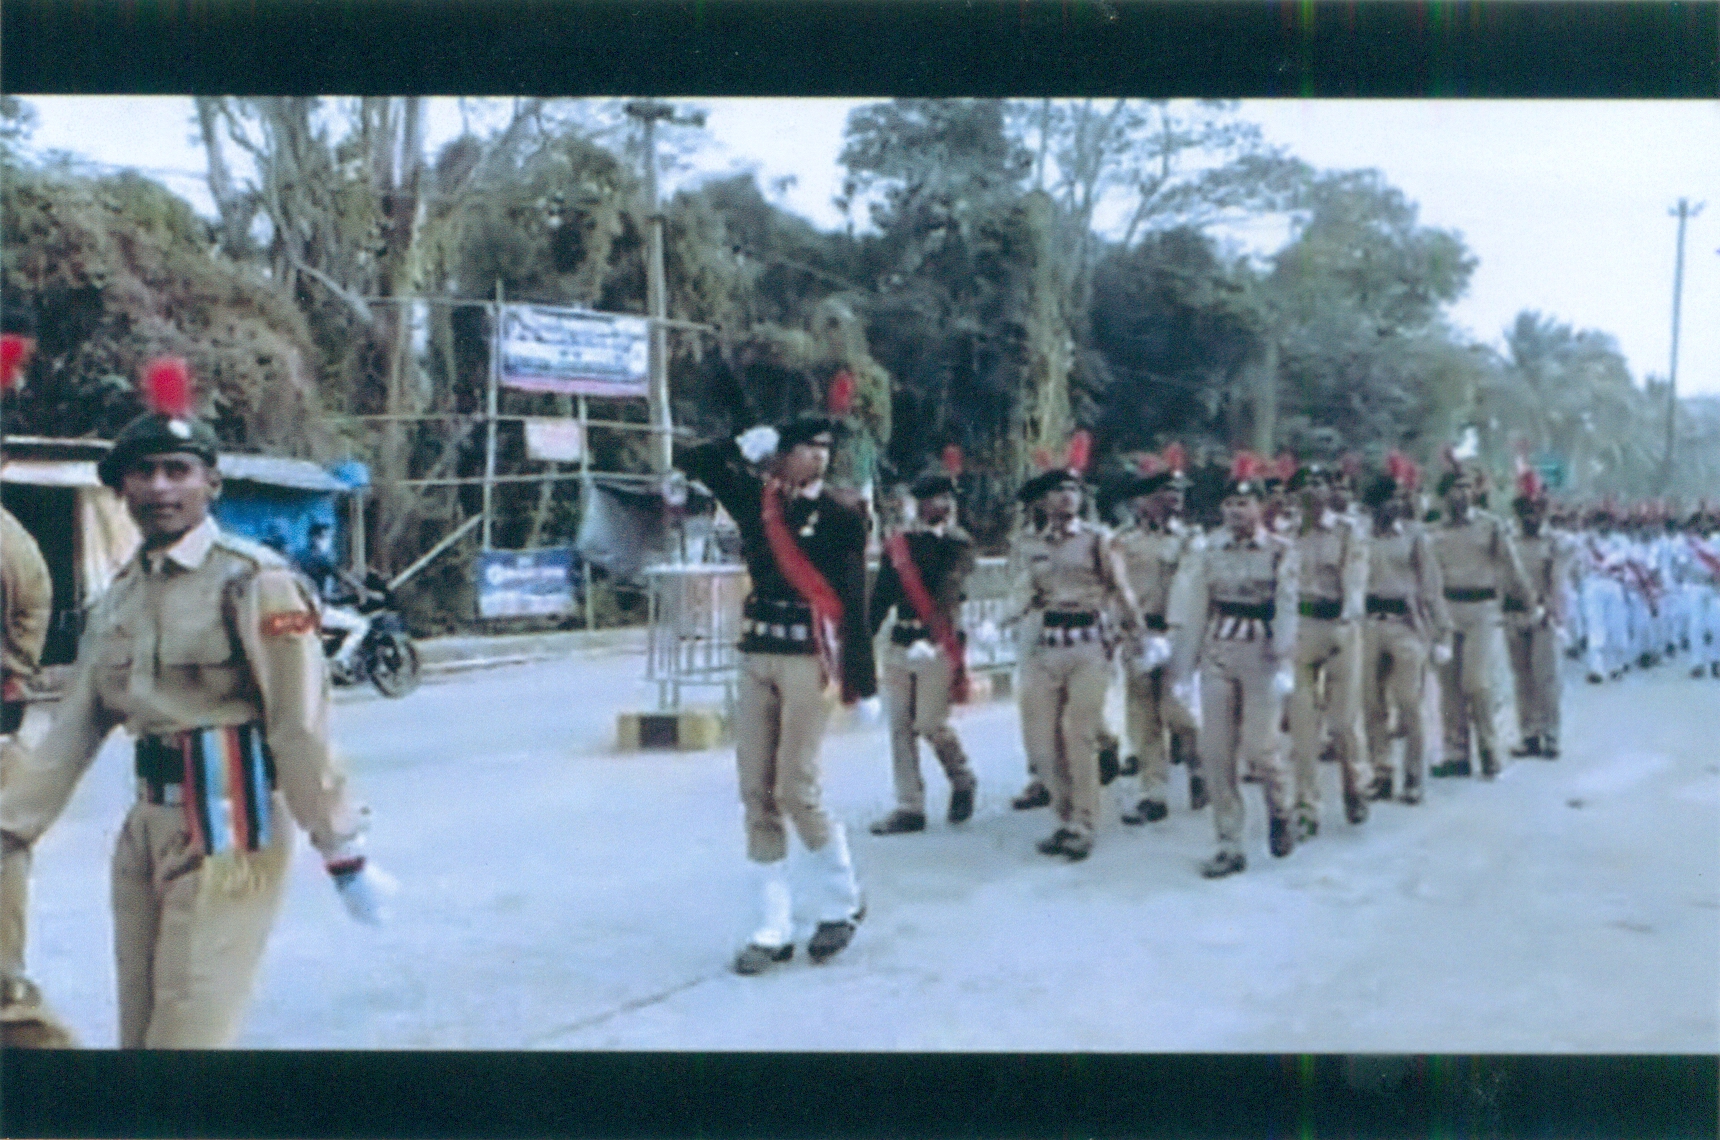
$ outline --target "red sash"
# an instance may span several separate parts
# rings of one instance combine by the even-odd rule
[[[952,666],[951,703],[966,703],[969,698],[969,686],[964,651],[950,623],[933,601],[911,556],[906,534],[898,531],[886,541],[885,548],[906,595],[921,622],[930,629]]]
[[[1693,540],[1688,544],[1694,554],[1708,569],[1710,573],[1720,580],[1720,558],[1709,552],[1702,543]]]
[[[847,681],[842,665],[841,625],[845,608],[841,600],[824,576],[806,556],[790,533],[783,516],[782,493],[779,483],[773,480],[765,485],[761,499],[761,520],[769,548],[777,566],[791,586],[812,611],[814,644],[828,678],[841,681],[843,703],[852,704],[860,698]]]

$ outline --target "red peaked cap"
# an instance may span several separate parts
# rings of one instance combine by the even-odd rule
[[[144,399],[151,411],[176,419],[189,419],[192,413],[193,395],[191,377],[188,365],[184,358],[168,356],[154,359],[146,367],[144,381]]]
[[[837,372],[830,382],[826,398],[827,412],[834,416],[846,416],[851,410],[855,393],[855,379],[850,371],[844,369]]]
[[[9,391],[21,376],[24,367],[35,346],[34,340],[27,336],[16,333],[7,333],[0,337],[0,391]]]
[[[943,450],[941,456],[941,463],[946,473],[953,479],[960,476],[963,469],[964,457],[961,448],[955,444],[949,444]]]

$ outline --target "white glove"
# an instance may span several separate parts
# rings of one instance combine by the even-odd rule
[[[388,900],[399,891],[398,881],[367,860],[355,871],[331,872],[341,901],[352,918],[368,925],[379,925],[389,917]]]
[[[881,698],[877,696],[865,698],[858,702],[857,711],[859,718],[865,725],[878,725],[883,719]]]
[[[996,645],[1000,638],[1000,633],[996,624],[990,619],[985,619],[972,632],[972,639],[977,645],[988,646]]]
[[[776,452],[780,437],[776,429],[768,425],[760,425],[749,429],[736,438],[736,442],[744,458],[751,464],[757,464]]]
[[[1273,677],[1273,684],[1275,692],[1281,697],[1287,697],[1294,691],[1295,685],[1294,673],[1290,665],[1286,664],[1278,668]]]
[[[1138,667],[1144,672],[1149,672],[1169,661],[1173,651],[1168,637],[1162,635],[1154,635],[1146,638],[1138,658]]]
[[[1449,645],[1443,641],[1433,646],[1431,654],[1433,662],[1437,665],[1446,665],[1452,658],[1452,651]]]
[[[938,656],[938,649],[929,641],[922,639],[912,643],[906,651],[905,656],[908,660],[917,662],[930,660]]]
[[[1180,681],[1173,683],[1171,690],[1172,697],[1184,710],[1193,713],[1197,711],[1198,705],[1198,695],[1196,679],[1193,675]]]

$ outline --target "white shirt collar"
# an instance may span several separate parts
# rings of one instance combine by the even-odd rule
[[[798,491],[796,495],[809,499],[817,499],[822,492],[823,486],[823,478],[818,478],[807,484]]]
[[[159,572],[168,560],[187,570],[195,570],[202,565],[214,543],[218,530],[213,519],[207,515],[200,524],[189,531],[172,545],[164,550],[145,553],[144,558],[152,571]]]

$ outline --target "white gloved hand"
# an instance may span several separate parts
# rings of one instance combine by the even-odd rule
[[[1274,690],[1281,697],[1287,697],[1294,691],[1295,685],[1294,673],[1290,665],[1286,664],[1278,668],[1274,674],[1273,681]]]
[[[352,918],[368,925],[379,925],[389,917],[388,900],[400,890],[397,880],[367,860],[354,871],[331,871],[337,891],[343,904]]]
[[[1194,678],[1192,676],[1173,683],[1171,690],[1172,698],[1186,711],[1193,712],[1196,708],[1196,690]]]
[[[1169,661],[1173,652],[1168,637],[1161,635],[1154,635],[1146,638],[1138,658],[1138,667],[1145,672],[1149,672]]]
[[[869,725],[875,725],[881,723],[883,716],[881,698],[877,696],[861,699],[857,705],[857,714],[862,723]]]
[[[1433,662],[1437,665],[1444,665],[1450,662],[1452,658],[1452,651],[1450,645],[1441,641],[1433,646],[1431,655]]]
[[[976,644],[984,646],[995,645],[1000,639],[1000,633],[995,622],[990,619],[984,619],[972,632],[972,638]]]
[[[929,641],[922,639],[914,642],[907,648],[905,656],[908,660],[918,662],[931,660],[938,655],[938,649]]]
[[[775,428],[768,425],[760,425],[749,429],[736,438],[736,443],[745,459],[750,463],[756,465],[776,452],[781,437]]]

